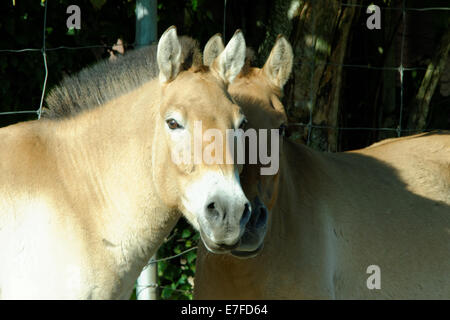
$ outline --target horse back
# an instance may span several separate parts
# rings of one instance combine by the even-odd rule
[[[405,183],[407,188],[412,192],[430,199],[440,201],[450,205],[450,131],[445,132],[433,132],[400,138],[388,139],[361,150],[356,151],[356,153],[374,158],[392,168],[397,174],[401,181]]]

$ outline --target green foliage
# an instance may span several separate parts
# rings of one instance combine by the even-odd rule
[[[174,259],[158,262],[158,268],[159,284],[162,288],[161,292],[161,299],[192,299],[192,285],[195,274],[196,250],[194,249]],[[199,234],[182,218],[166,241],[161,247],[158,252],[158,258],[173,256],[181,253],[196,246],[199,240]]]
[[[197,254],[196,249],[200,236],[183,217],[177,224],[158,251],[157,260],[163,260],[158,262],[158,282],[160,299],[192,300],[193,282],[195,274],[196,260]],[[130,300],[136,300],[136,290],[133,290]],[[181,254],[185,253],[173,259],[164,260],[166,258]]]

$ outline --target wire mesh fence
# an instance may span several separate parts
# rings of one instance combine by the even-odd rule
[[[305,127],[308,129],[308,134],[307,143],[310,144],[312,137],[311,135],[312,129],[329,129],[341,131],[354,131],[358,130],[377,131],[388,131],[395,132],[399,137],[403,133],[417,132],[418,130],[402,128],[402,122],[404,114],[404,94],[405,90],[404,79],[404,73],[407,71],[425,71],[428,69],[420,66],[415,67],[405,66],[404,61],[405,36],[406,32],[406,15],[410,12],[450,11],[450,7],[428,7],[424,8],[410,7],[406,7],[406,0],[402,0],[402,7],[381,7],[381,10],[397,11],[401,11],[403,28],[401,33],[400,54],[400,64],[397,66],[375,66],[360,64],[336,63],[332,61],[316,61],[315,57],[311,60],[308,56],[295,57],[299,64],[309,64],[313,70],[320,64],[324,64],[334,66],[340,68],[350,68],[371,70],[394,71],[398,73],[400,81],[400,96],[398,120],[396,127],[348,127],[321,125],[313,124],[313,108],[309,109],[309,120],[306,124],[301,122],[291,123],[289,125]],[[46,33],[48,0],[44,2],[44,15],[42,18],[42,30],[36,33],[42,35],[42,46],[38,48],[6,49],[0,49],[0,59],[2,59],[2,54],[17,54],[35,52],[41,52],[44,71],[44,77],[42,80],[42,88],[40,102],[36,109],[28,110],[4,111],[0,112],[0,116],[27,114],[35,114],[37,119],[40,119],[46,93],[48,77],[52,70],[49,70],[47,52],[63,50],[83,50],[99,48],[112,48],[114,44],[109,45],[101,44],[86,45],[80,46],[61,46],[50,48],[46,47]],[[150,261],[149,265],[182,257],[184,255],[197,249],[197,245],[177,254]],[[182,290],[168,286],[155,284],[148,285],[154,288],[167,289],[192,294],[192,290]],[[224,0],[223,14],[224,18],[223,31],[224,36],[226,33],[227,1]],[[363,9],[367,9],[366,5],[347,3],[341,3],[340,6],[345,7],[354,7]],[[315,48],[317,39],[314,30],[312,30],[313,47]],[[312,102],[314,93],[311,89],[309,98]],[[9,108],[2,106],[2,110],[10,110],[16,108]],[[311,79],[315,73],[312,71]]]
[[[450,7],[434,7],[418,8],[406,7],[406,0],[402,0],[402,4],[401,8],[393,7],[381,7],[381,10],[393,10],[402,12],[403,25],[404,27],[402,32],[401,41],[400,66],[383,67],[360,64],[355,64],[335,63],[331,61],[319,62],[314,59],[311,62],[307,56],[296,57],[297,63],[302,64],[310,64],[313,68],[320,64],[324,64],[344,68],[352,68],[372,70],[398,71],[400,79],[400,106],[399,123],[397,127],[393,128],[381,128],[359,127],[350,128],[346,127],[338,127],[313,125],[311,121],[307,123],[291,123],[295,126],[305,126],[309,128],[343,130],[364,130],[395,131],[400,136],[402,132],[414,132],[418,130],[410,129],[402,129],[401,123],[402,121],[404,102],[403,104],[404,86],[403,80],[405,71],[424,71],[428,68],[420,67],[406,67],[403,62],[406,29],[405,19],[408,11],[424,12],[437,11],[450,11]],[[42,48],[0,49],[0,53],[13,53],[36,52],[41,52],[45,74],[43,81],[41,97],[39,106],[34,110],[29,110],[7,111],[0,112],[0,116],[4,115],[23,114],[35,114],[39,120],[41,114],[47,87],[47,81],[49,73],[47,62],[47,52],[62,50],[79,50],[99,48],[112,48],[115,44],[107,45],[103,44],[99,45],[69,46],[61,46],[50,48],[46,48],[46,36],[47,14],[48,0],[43,3],[45,7],[44,11],[42,37]],[[353,7],[366,9],[367,5],[347,3],[341,3],[341,7]],[[223,10],[224,16],[223,33],[226,34],[226,9],[227,1],[224,0],[224,6]],[[313,30],[312,36],[314,40],[315,35]],[[312,119],[312,109],[311,111],[310,119]]]

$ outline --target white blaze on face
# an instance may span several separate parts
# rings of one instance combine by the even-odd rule
[[[227,220],[223,223],[228,223],[234,232],[229,236],[232,237],[238,236],[235,233],[241,234],[244,230],[240,230],[239,224],[243,211],[243,204],[249,203],[242,189],[237,172],[226,176],[220,171],[209,171],[202,175],[200,179],[192,182],[186,186],[184,195],[182,197],[182,204],[185,210],[185,215],[194,227],[199,230],[201,226],[208,225],[206,209],[209,203],[216,202],[218,206],[225,206],[228,213]],[[211,230],[203,229],[203,232],[213,241],[220,241],[224,239],[217,239]]]

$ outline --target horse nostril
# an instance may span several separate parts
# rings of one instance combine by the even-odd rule
[[[241,224],[242,223],[245,225],[249,221],[251,213],[249,206],[248,202],[247,204],[246,202],[245,207],[241,220]]]
[[[212,202],[208,204],[205,211],[206,211],[207,217],[209,219],[212,221],[214,221],[220,218],[223,219],[224,218],[223,214],[219,209],[215,202]],[[222,215],[222,218],[221,217]]]
[[[255,227],[258,228],[262,227],[267,223],[268,213],[266,208],[264,207],[260,207],[259,213],[257,219],[256,217]]]

